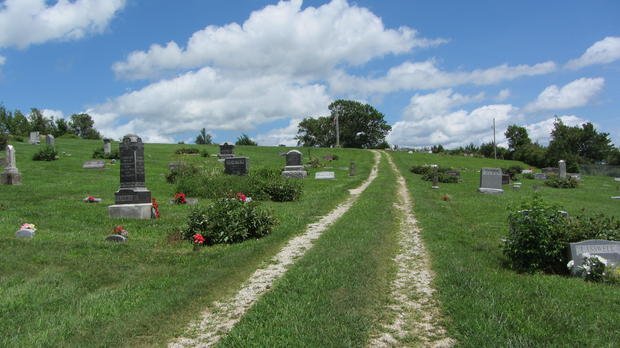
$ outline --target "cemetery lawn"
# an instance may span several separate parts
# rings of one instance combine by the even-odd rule
[[[221,342],[220,346],[240,347],[249,345],[260,347],[360,347],[365,345],[369,337],[385,319],[384,309],[389,305],[390,281],[395,275],[395,265],[392,260],[398,249],[396,231],[398,226],[397,211],[392,208],[395,197],[395,176],[383,157],[379,170],[379,175],[348,211],[317,240],[314,246],[275,283],[271,291],[263,296]]]
[[[145,144],[146,185],[160,204],[161,219],[155,220],[113,220],[108,217],[107,206],[114,203],[114,193],[119,187],[119,165],[106,164],[106,170],[85,170],[82,165],[103,142],[60,138],[55,141],[61,159],[51,162],[35,162],[30,159],[40,146],[15,142],[17,165],[22,176],[22,186],[0,186],[0,319],[0,346],[135,346],[164,344],[174,337],[182,335],[187,325],[211,302],[230,295],[261,265],[267,262],[293,236],[303,232],[306,226],[331,210],[348,195],[348,189],[356,187],[367,178],[373,163],[373,154],[368,151],[348,149],[302,149],[305,163],[311,157],[337,153],[340,159],[325,163],[326,167],[318,170],[336,171],[336,180],[304,180],[304,192],[300,201],[284,203],[264,202],[280,222],[272,234],[262,239],[229,246],[213,246],[194,252],[188,242],[178,240],[178,233],[192,207],[168,203],[175,193],[174,186],[165,182],[169,162],[183,160],[217,168],[224,166],[214,158],[174,154],[174,150],[183,147],[197,147],[216,155],[217,146]],[[235,148],[236,154],[250,157],[250,170],[265,167],[282,169],[285,160],[278,155],[287,148],[275,147],[240,147]],[[103,241],[116,225],[123,225],[129,232],[129,241],[122,245]],[[14,233],[23,222],[37,225],[36,237],[31,240],[17,240]],[[364,240],[354,243],[356,254],[365,243],[387,241],[385,248],[390,248],[390,236],[373,236],[364,230]],[[100,204],[83,204],[82,199],[90,195],[103,198]],[[357,162],[357,176],[346,175],[350,160]],[[210,200],[200,199],[199,205],[207,205]],[[358,319],[358,325],[365,324],[367,319]]]
[[[520,201],[531,199],[535,185],[541,185],[539,192],[546,201],[558,204],[571,214],[576,215],[582,212],[594,215],[598,213],[620,217],[620,202],[611,200],[610,196],[619,195],[619,185],[609,177],[584,176],[578,189],[557,189],[544,186],[541,181],[520,179],[523,185],[520,191],[514,191],[506,185],[504,195],[484,195],[477,192],[480,167],[507,167],[513,162],[463,157],[398,152],[391,154],[406,180],[412,195],[415,215],[421,228],[435,275],[435,285],[443,313],[449,320],[447,324],[448,334],[464,346],[613,346],[620,342],[620,287],[586,282],[576,278],[539,274],[533,275],[519,274],[507,268],[501,249],[501,239],[507,235],[508,227],[507,219],[509,208],[515,209]],[[459,168],[464,182],[456,184],[440,184],[440,189],[432,191],[430,182],[422,181],[419,176],[408,171],[411,165],[434,164]],[[440,198],[446,193],[452,198],[446,202]]]

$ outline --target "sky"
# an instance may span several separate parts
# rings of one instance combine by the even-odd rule
[[[69,118],[71,114],[86,112],[94,118],[96,128],[105,136],[117,139],[128,133],[138,134],[147,142],[167,143],[192,142],[204,126],[215,142],[233,141],[244,132],[261,145],[296,145],[297,124],[305,117],[329,116],[328,104],[337,99],[350,99],[373,105],[392,127],[387,142],[404,147],[422,147],[440,144],[449,148],[492,141],[494,119],[498,144],[506,144],[503,133],[511,123],[526,127],[532,139],[546,145],[556,116],[570,126],[591,122],[620,146],[620,1],[490,1],[430,1],[364,0],[300,1],[230,0],[226,1],[172,0],[0,0],[0,103],[10,110],[19,109],[27,115],[32,107],[42,110],[46,116]]]

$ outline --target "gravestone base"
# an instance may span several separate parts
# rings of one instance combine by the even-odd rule
[[[152,203],[142,203],[140,204],[119,204],[108,206],[109,216],[112,218],[118,218],[141,219],[152,219]]]
[[[304,170],[296,170],[292,171],[284,170],[282,173],[282,177],[291,178],[303,178],[307,177],[307,172]]]
[[[136,204],[151,203],[151,193],[148,189],[144,188],[120,188],[115,194],[115,204]]]
[[[0,176],[0,184],[7,185],[21,185],[21,175],[18,173],[2,173]]]
[[[217,155],[218,159],[221,159],[232,158],[236,156],[233,154],[219,154]]]
[[[484,188],[480,188],[477,190],[481,193],[490,194],[501,194],[505,191],[502,189]]]

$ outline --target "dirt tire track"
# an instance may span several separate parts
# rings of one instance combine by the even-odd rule
[[[375,163],[368,178],[357,188],[349,190],[350,196],[316,223],[309,224],[304,233],[290,240],[280,252],[272,258],[268,266],[256,270],[254,274],[244,283],[239,291],[231,298],[213,303],[203,312],[199,321],[190,324],[187,335],[192,337],[179,337],[169,343],[169,347],[209,347],[215,345],[242,317],[257,300],[270,289],[275,280],[283,276],[288,268],[309,249],[313,246],[314,241],[318,239],[326,229],[347,212],[363,192],[377,176],[381,154],[373,150]]]
[[[396,277],[391,286],[391,296],[393,301],[387,309],[392,312],[393,321],[382,326],[382,330],[371,338],[368,346],[375,347],[389,347],[411,345],[408,342],[417,340],[421,346],[442,347],[451,347],[457,342],[446,336],[445,330],[441,324],[441,315],[437,302],[433,296],[434,290],[432,286],[434,275],[431,270],[426,250],[420,235],[420,231],[412,211],[413,206],[405,180],[394,163],[390,155],[387,156],[388,161],[397,178],[398,188],[397,201],[393,205],[401,214],[399,233],[399,254],[394,258],[398,269]]]

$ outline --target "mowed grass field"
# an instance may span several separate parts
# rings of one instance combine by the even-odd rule
[[[254,270],[264,264],[293,236],[303,232],[307,224],[330,211],[348,195],[347,189],[358,186],[368,175],[373,162],[371,151],[344,149],[301,149],[305,160],[334,153],[340,157],[319,170],[336,171],[336,181],[304,180],[304,193],[300,201],[285,203],[263,202],[281,222],[271,236],[234,245],[209,247],[195,253],[189,243],[172,238],[183,225],[191,207],[168,204],[176,190],[164,180],[169,162],[182,160],[216,168],[223,166],[212,157],[174,155],[175,148],[196,147],[217,154],[217,146],[145,144],[147,186],[160,203],[161,219],[145,221],[109,219],[107,212],[119,184],[119,165],[107,165],[105,171],[81,169],[82,165],[102,143],[98,141],[57,139],[58,151],[67,153],[55,162],[33,162],[30,157],[40,147],[17,142],[17,165],[23,177],[22,186],[0,186],[0,346],[124,346],[163,345],[178,334],[211,302],[231,295]],[[531,199],[535,188],[544,199],[559,204],[570,213],[605,214],[620,217],[620,203],[609,198],[620,193],[620,187],[612,178],[585,176],[579,189],[565,190],[546,187],[539,181],[523,179],[520,192],[506,186],[504,195],[484,195],[477,193],[480,167],[507,167],[515,162],[416,153],[390,152],[407,181],[435,275],[435,285],[450,336],[462,346],[615,346],[620,340],[620,288],[561,276],[517,274],[506,267],[500,241],[508,233],[507,216],[521,201]],[[221,343],[226,346],[361,346],[378,327],[377,322],[385,320],[384,305],[389,304],[388,287],[396,272],[392,259],[397,254],[393,177],[384,159],[377,179],[344,217],[327,230],[312,249],[257,303]],[[461,169],[463,183],[441,184],[439,191],[407,170],[413,164],[436,164]],[[250,157],[251,168],[282,168],[285,160],[278,155],[287,148],[237,147],[235,153]],[[120,223],[131,233],[127,244],[110,244],[103,240]],[[15,231],[24,222],[37,224],[37,236],[32,240],[16,240]],[[87,204],[80,201],[89,194],[105,199],[101,204]],[[357,163],[357,175],[349,178],[346,168],[352,159]],[[445,193],[451,197],[448,202],[440,199]],[[200,199],[201,206],[210,202]]]
[[[24,183],[19,186],[0,186],[0,326],[0,346],[127,346],[164,344],[171,338],[182,333],[189,321],[195,318],[212,301],[231,294],[256,268],[270,259],[290,237],[304,231],[307,224],[315,221],[334,207],[348,194],[347,189],[358,186],[368,175],[373,163],[371,152],[359,150],[302,149],[307,161],[309,153],[320,158],[328,154],[337,154],[340,159],[328,163],[322,170],[335,170],[337,179],[329,181],[305,180],[303,197],[297,202],[282,203],[264,202],[280,222],[273,233],[265,238],[228,246],[214,246],[195,253],[188,242],[174,240],[174,232],[182,228],[191,207],[168,204],[175,192],[174,186],[165,182],[169,162],[182,160],[216,168],[224,166],[216,158],[173,154],[176,148],[197,147],[215,155],[218,151],[218,146],[174,145],[145,144],[146,185],[160,204],[161,218],[156,220],[113,220],[108,217],[107,205],[112,204],[119,185],[119,165],[106,165],[105,170],[85,170],[82,165],[103,142],[57,138],[56,143],[61,159],[51,162],[35,162],[30,159],[40,146],[15,142],[17,162]],[[234,153],[250,157],[251,170],[261,167],[283,168],[285,159],[278,155],[288,149],[280,147],[237,147]],[[113,244],[103,241],[116,225],[123,225],[129,232],[129,243]],[[14,232],[25,222],[37,225],[37,236],[31,240],[17,240]],[[100,204],[86,204],[81,200],[89,195],[104,198]],[[357,175],[349,178],[347,168],[351,159],[357,163]],[[199,204],[209,204],[208,200],[201,199]]]
[[[609,199],[614,195],[620,195],[620,185],[609,177],[584,176],[578,189],[557,189],[544,186],[542,181],[522,179],[523,187],[517,192],[506,186],[504,195],[484,195],[476,192],[479,182],[479,170],[483,167],[507,167],[513,162],[484,159],[399,152],[392,155],[406,179],[414,201],[414,211],[423,232],[423,237],[432,259],[432,266],[436,276],[435,282],[443,312],[449,319],[448,329],[451,336],[459,341],[460,345],[472,347],[519,346],[591,346],[596,347],[617,346],[620,341],[620,287],[586,282],[576,278],[541,274],[533,275],[517,274],[505,266],[505,259],[501,251],[501,239],[507,235],[508,228],[507,219],[509,209],[518,209],[518,203],[532,198],[536,187],[539,193],[546,201],[558,204],[572,215],[583,214],[594,215],[602,213],[620,218],[620,201]],[[440,189],[432,191],[430,183],[407,171],[414,165],[435,164],[461,169],[463,182],[458,184],[440,184]],[[447,202],[440,198],[446,193],[452,198]]]

